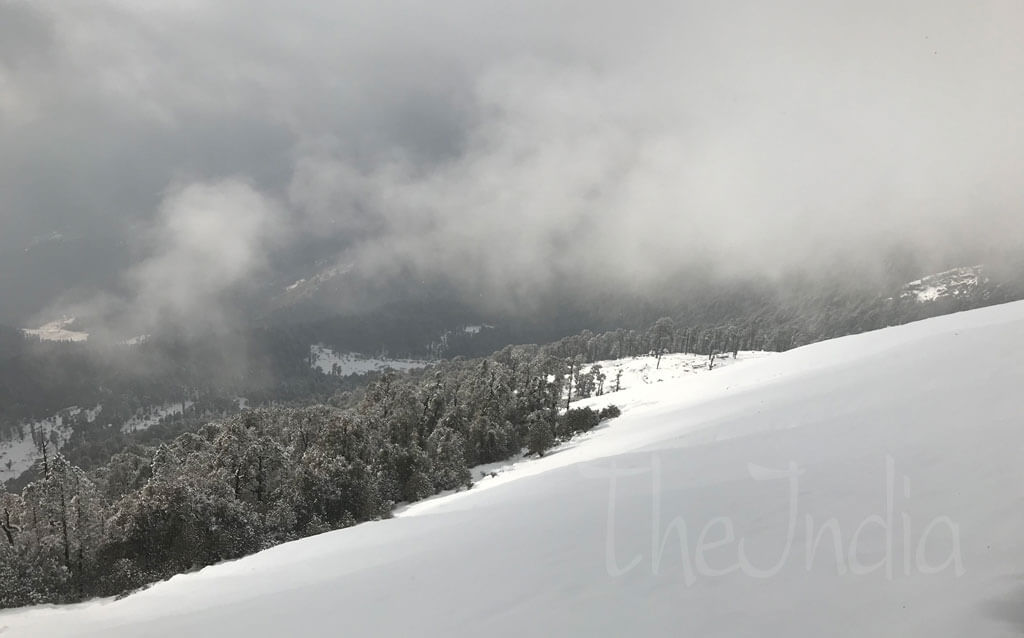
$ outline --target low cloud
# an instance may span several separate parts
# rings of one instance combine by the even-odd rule
[[[579,0],[356,3],[189,2],[41,1],[0,6],[41,34],[0,46],[0,185],[10,197],[1,215],[0,260],[40,235],[88,228],[136,246],[137,262],[114,280],[144,323],[223,315],[230,293],[264,275],[270,257],[301,263],[300,249],[313,240],[337,247],[336,259],[377,283],[412,277],[453,283],[470,298],[504,299],[513,307],[560,281],[588,289],[658,290],[665,279],[685,270],[738,279],[844,269],[854,278],[871,276],[892,252],[911,255],[926,267],[1018,250],[1024,233],[1024,130],[1018,125],[1024,58],[1024,10],[998,0],[942,7],[923,0],[855,3],[647,3],[639,7]]]
[[[281,212],[277,205],[243,181],[225,180],[220,182],[191,184],[174,190],[169,193],[160,209],[157,225],[151,232],[147,242],[151,252],[126,275],[131,294],[131,306],[144,325],[156,325],[163,322],[210,327],[220,325],[225,317],[225,297],[267,267],[269,254],[273,246],[281,242],[283,230]]]
[[[122,275],[118,289],[90,296],[85,302],[60,302],[47,313],[76,316],[93,331],[111,338],[150,333],[167,327],[196,333],[225,329],[238,315],[237,302],[257,275],[266,274],[270,256],[275,248],[284,244],[288,237],[283,208],[242,179],[225,179],[217,181],[184,184],[168,190],[152,224],[137,235],[138,262]]]

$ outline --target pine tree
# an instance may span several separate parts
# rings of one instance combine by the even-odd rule
[[[542,412],[536,412],[530,415],[527,443],[528,453],[543,456],[546,451],[551,448],[554,443],[554,434],[552,426],[547,420]]]
[[[428,451],[432,459],[433,481],[436,490],[448,490],[468,485],[471,479],[471,474],[466,465],[464,440],[461,435],[449,427],[442,426],[435,430],[428,439]]]

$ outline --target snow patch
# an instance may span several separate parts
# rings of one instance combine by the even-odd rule
[[[140,410],[122,426],[122,431],[129,433],[143,431],[160,423],[165,419],[169,417],[184,414],[185,411],[193,406],[194,402],[190,400],[182,402],[167,403],[159,406],[149,407]]]
[[[29,329],[23,329],[23,333],[27,335],[36,337],[44,341],[65,342],[83,342],[87,340],[90,335],[86,332],[71,330],[70,328],[77,319],[74,317],[67,317],[53,321],[37,328]]]
[[[601,361],[582,365],[584,373],[599,368],[601,373],[605,375],[604,394],[615,392],[617,377],[620,390],[624,390],[638,386],[678,379],[694,374],[732,365],[740,361],[762,358],[774,353],[759,351],[740,351],[734,356],[732,352],[715,355],[713,362],[710,356],[688,353],[672,353],[663,355],[659,363],[657,356],[651,355]]]
[[[981,283],[987,282],[987,278],[983,277],[983,266],[977,265],[969,267],[961,267],[935,274],[907,283],[900,292],[900,299],[913,299],[920,303],[929,303],[943,298],[963,296],[968,294]]]
[[[429,365],[429,361],[410,359],[398,359],[369,357],[358,353],[336,353],[327,346],[318,344],[311,346],[311,366],[326,374],[333,374],[341,376],[358,375],[387,370],[405,371],[422,368]]]
[[[345,264],[336,264],[326,268],[307,278],[300,278],[293,283],[285,287],[285,293],[292,297],[297,296],[301,297],[312,295],[318,291],[323,285],[333,280],[350,272],[353,268],[353,264],[349,263]]]
[[[80,415],[84,415],[86,422],[93,423],[102,410],[102,404],[89,409],[83,409],[75,406],[64,409],[50,417],[32,422],[21,423],[19,432],[15,432],[11,438],[0,442],[0,484],[19,476],[30,468],[41,456],[40,445],[43,440],[50,442],[49,454],[53,454],[60,450],[71,436],[73,420]]]

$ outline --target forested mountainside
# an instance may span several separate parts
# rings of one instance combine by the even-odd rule
[[[554,357],[546,347],[508,347],[488,359],[442,362],[417,375],[387,373],[355,395],[337,397],[336,406],[257,409],[200,426],[158,446],[132,446],[90,471],[83,470],[41,440],[36,479],[18,494],[4,493],[0,513],[4,537],[0,543],[0,606],[13,606],[44,602],[69,602],[91,596],[117,594],[149,582],[293,539],[389,515],[395,503],[420,499],[438,491],[469,487],[469,467],[523,453],[542,454],[557,441],[595,427],[601,419],[617,416],[617,410],[570,409],[571,401],[604,389],[600,371],[587,370],[577,361]]]
[[[571,401],[614,389],[612,380],[591,362],[654,353],[685,352],[707,354],[710,369],[718,356],[735,356],[741,350],[785,350],[810,342],[1002,301],[1007,293],[976,270],[961,269],[909,284],[891,296],[865,299],[837,296],[794,308],[767,304],[746,315],[738,315],[724,298],[701,315],[729,317],[713,324],[664,316],[642,329],[586,330],[542,346],[507,346],[484,358],[439,359],[425,369],[355,378],[323,373],[310,366],[309,332],[266,329],[256,333],[261,348],[232,363],[219,341],[179,347],[158,338],[118,347],[30,340],[9,332],[5,336],[7,410],[45,410],[46,395],[34,396],[30,383],[54,384],[52,401],[75,400],[86,406],[106,401],[101,412],[74,412],[74,430],[67,440],[18,431],[21,423],[8,417],[8,428],[35,445],[38,460],[13,488],[30,481],[20,493],[6,493],[2,513],[6,540],[2,600],[7,605],[70,601],[93,595],[116,594],[160,578],[318,532],[389,515],[393,504],[468,485],[468,468],[523,453],[541,454],[557,441],[592,428],[607,414],[571,409]],[[182,401],[180,418],[137,436],[105,423],[120,408],[127,416],[133,401]],[[36,376],[11,374],[23,360],[37,367],[20,368]],[[271,407],[241,410],[251,402]]]
[[[672,307],[608,300],[601,306],[552,306],[543,320],[488,316],[453,304],[422,302],[385,308],[369,316],[348,316],[311,322],[238,326],[235,330],[206,335],[158,334],[126,342],[81,341],[55,342],[27,336],[15,329],[0,330],[0,442],[36,438],[31,425],[77,407],[60,440],[50,441],[80,466],[91,468],[133,443],[171,439],[179,433],[239,411],[244,406],[295,405],[333,402],[340,394],[364,385],[368,379],[320,372],[310,347],[319,343],[339,353],[353,352],[436,361],[459,356],[482,356],[513,343],[550,343],[557,356],[589,362],[647,353],[657,349],[708,354],[742,349],[780,351],[815,341],[1020,298],[1021,289],[1013,272],[993,272],[981,267],[964,267],[933,275],[886,290],[803,287],[803,294],[748,283],[718,290],[693,289],[688,298]],[[133,427],[144,420],[146,428]]]
[[[763,630],[809,635],[847,614],[854,632],[957,636],[978,626],[997,636],[1016,626],[1007,566],[1019,561],[1016,500],[1003,494],[1018,473],[1014,398],[1016,358],[1004,356],[1001,343],[1020,348],[1024,309],[1017,303],[822,343],[706,375],[626,389],[563,412],[557,385],[569,386],[566,364],[535,347],[511,347],[487,360],[444,363],[419,377],[385,377],[346,408],[256,410],[203,428],[142,455],[121,455],[103,471],[86,474],[59,457],[48,460],[47,475],[18,496],[5,494],[0,556],[0,601],[7,603],[78,600],[368,518],[387,516],[391,502],[466,484],[467,464],[502,456],[521,444],[540,452],[553,438],[590,428],[621,399],[623,417],[557,453],[519,463],[475,489],[406,508],[401,519],[319,536],[167,582],[122,600],[102,600],[69,609],[38,607],[10,612],[0,619],[15,632],[43,628],[58,635],[136,635],[147,630],[219,632],[244,628],[255,635],[277,635],[297,625],[327,636],[341,624],[358,633],[459,632],[467,616],[482,624],[525,595],[534,603],[507,611],[558,634],[585,628],[594,635],[659,634],[679,626],[707,626],[723,637]],[[980,354],[991,375],[966,374],[958,361]],[[648,601],[651,613],[638,616],[620,603],[625,595]],[[811,598],[815,607],[792,615],[792,601]],[[891,519],[877,516],[887,484]],[[809,531],[793,537],[794,507]],[[497,623],[501,635],[522,633],[517,623]],[[893,479],[902,478],[903,490],[892,494]],[[396,604],[416,613],[389,614]],[[925,589],[908,595],[908,583]]]

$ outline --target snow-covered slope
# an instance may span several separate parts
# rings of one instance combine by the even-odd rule
[[[19,476],[39,460],[41,454],[39,441],[45,440],[51,443],[50,454],[60,449],[70,438],[73,430],[72,421],[84,412],[85,421],[92,423],[102,411],[102,405],[98,405],[93,408],[84,410],[76,406],[70,407],[48,418],[20,425],[20,433],[14,433],[6,440],[0,438],[0,484]]]
[[[759,358],[773,353],[758,351],[740,351],[734,356],[731,352],[715,356],[713,361],[708,356],[689,353],[672,353],[663,355],[660,361],[654,356],[650,355],[600,361],[583,365],[584,373],[598,367],[605,376],[604,392],[615,392],[617,380],[620,390],[632,389],[637,386],[679,379],[695,373],[701,373],[730,365],[740,361]]]
[[[987,283],[988,279],[983,273],[985,267],[978,265],[967,267],[961,267],[935,274],[907,283],[900,292],[900,298],[905,299],[912,298],[921,303],[926,303],[947,298],[968,296],[980,285]]]
[[[98,601],[65,608],[34,608],[0,613],[0,630],[7,636],[402,636],[645,635],[744,636],[1018,636],[1024,627],[1024,453],[1019,392],[1024,376],[1024,304],[1018,302],[831,341],[701,374],[638,387],[588,402],[613,401],[627,410],[583,443],[521,466],[486,485],[407,509],[402,516],[280,546],[252,557],[181,576],[119,601]]]
[[[180,415],[193,406],[194,402],[190,400],[182,402],[167,403],[162,405],[152,406],[139,410],[134,416],[122,425],[122,431],[129,433],[143,431],[160,423],[168,417],[173,416]]]

